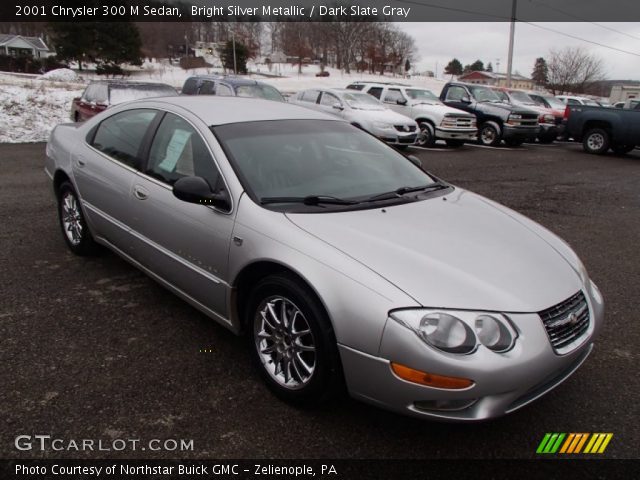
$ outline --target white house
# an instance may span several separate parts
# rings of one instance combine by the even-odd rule
[[[19,56],[30,56],[34,58],[44,58],[55,55],[55,52],[50,50],[42,38],[8,34],[0,34],[0,55]]]

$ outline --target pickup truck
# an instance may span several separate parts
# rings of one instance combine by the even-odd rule
[[[503,102],[491,88],[482,85],[457,82],[449,82],[442,89],[440,98],[446,105],[466,111],[476,115],[479,130],[478,137],[479,143],[486,146],[499,146],[502,140],[509,146],[518,146],[527,141],[535,141],[539,132],[538,113],[534,111],[518,106],[513,106]]]
[[[397,83],[355,82],[345,87],[350,90],[357,90],[370,95],[381,101],[384,106],[417,122],[420,132],[416,140],[416,145],[423,147],[432,147],[439,138],[445,141],[449,147],[461,147],[465,142],[477,140],[477,129],[475,116],[455,108],[444,105],[430,90]]]
[[[176,89],[168,85],[160,83],[144,82],[134,82],[114,80],[106,80],[104,81],[94,81],[89,84],[81,97],[77,97],[73,99],[71,109],[71,119],[76,122],[88,120],[90,118],[112,106],[126,101],[139,99],[149,97],[172,96],[178,95]]]
[[[627,153],[634,149],[636,145],[640,145],[640,111],[635,110],[598,107],[579,105],[568,105],[565,114],[567,135],[577,141],[582,142],[584,150],[588,153],[597,154],[604,154],[610,149],[617,154]]]

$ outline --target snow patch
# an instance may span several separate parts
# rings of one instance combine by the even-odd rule
[[[74,71],[70,69],[65,68],[61,68],[52,70],[38,77],[38,79],[45,80],[67,82],[74,82],[78,80],[78,77]]]

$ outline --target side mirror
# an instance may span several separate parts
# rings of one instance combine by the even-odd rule
[[[221,209],[226,210],[230,208],[230,200],[228,194],[224,191],[217,193],[213,192],[209,184],[204,178],[195,176],[182,177],[174,183],[172,191],[175,197],[185,202],[212,206]]]
[[[396,102],[397,105],[403,105],[401,106],[407,105],[408,101],[405,99],[397,99]]]
[[[340,103],[336,103],[332,105],[332,108],[340,111],[344,110],[344,108]]]
[[[408,155],[407,158],[413,163],[417,166],[422,169],[422,161],[413,155]]]
[[[459,100],[463,103],[470,104],[471,102],[471,100],[469,96],[464,96]]]

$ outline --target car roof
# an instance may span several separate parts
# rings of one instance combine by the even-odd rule
[[[254,98],[227,96],[214,96],[179,96],[159,97],[136,101],[128,104],[128,108],[142,108],[155,105],[163,104],[185,109],[197,116],[207,125],[219,125],[244,122],[278,120],[324,120],[341,121],[334,116],[293,104],[282,102]]]
[[[254,85],[265,84],[254,79],[250,79],[239,77],[230,76],[208,75],[196,75],[188,78],[191,79],[206,80],[217,81],[227,83],[235,86],[246,85]]]
[[[159,82],[133,81],[121,80],[110,79],[108,80],[93,80],[88,84],[105,84],[111,86],[129,86],[133,87],[140,86],[158,86],[167,87],[171,88],[175,90],[176,89],[167,84]]]
[[[411,87],[411,85],[401,83],[397,82],[376,82],[360,81],[356,81],[351,83],[351,85],[360,85],[381,86],[394,86]]]

